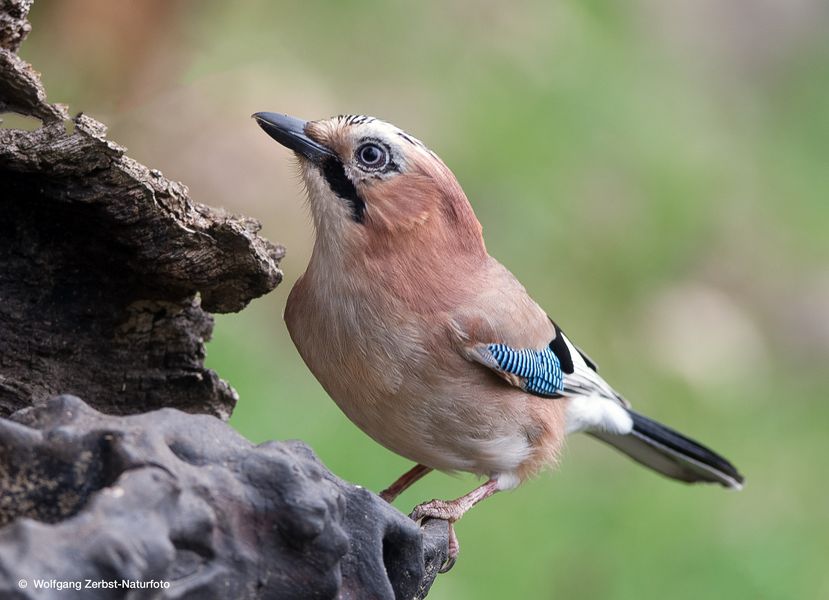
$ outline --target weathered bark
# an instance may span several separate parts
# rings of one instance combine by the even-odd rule
[[[282,279],[278,264],[284,249],[258,236],[258,222],[192,202],[185,187],[125,156],[125,149],[105,137],[105,126],[84,115],[68,120],[64,107],[48,104],[37,74],[14,53],[29,27],[24,18],[30,1],[2,0],[0,27],[0,111],[12,111],[43,120],[43,126],[35,131],[0,129],[0,407],[0,416],[60,393],[75,393],[107,413],[136,413],[164,406],[228,417],[236,400],[234,391],[203,365],[204,341],[210,338],[212,320],[208,312],[238,311],[252,299],[270,291]]]

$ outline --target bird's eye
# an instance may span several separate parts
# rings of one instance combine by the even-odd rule
[[[361,166],[373,170],[381,169],[387,165],[389,161],[389,155],[388,150],[376,143],[370,142],[362,145],[356,150],[356,157]]]

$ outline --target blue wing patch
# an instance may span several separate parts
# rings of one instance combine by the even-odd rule
[[[526,391],[535,394],[547,396],[557,395],[564,389],[562,369],[558,358],[549,347],[539,350],[525,349],[517,350],[503,344],[488,344],[487,348],[501,370],[524,379],[524,387]]]

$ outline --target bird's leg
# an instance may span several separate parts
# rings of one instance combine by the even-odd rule
[[[425,518],[434,518],[449,521],[449,547],[447,560],[439,572],[445,572],[452,568],[457,559],[460,547],[453,525],[457,521],[476,504],[499,491],[496,479],[491,479],[467,494],[451,501],[433,500],[416,506],[410,516],[413,520],[418,521]]]
[[[390,503],[394,501],[399,495],[424,476],[433,470],[432,469],[418,463],[417,465],[405,473],[386,489],[379,493],[380,497]]]

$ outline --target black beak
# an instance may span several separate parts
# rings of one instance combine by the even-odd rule
[[[287,115],[269,112],[259,112],[252,115],[263,130],[274,139],[287,148],[303,156],[314,163],[321,163],[324,159],[338,156],[333,151],[307,136],[305,132],[306,121]]]

